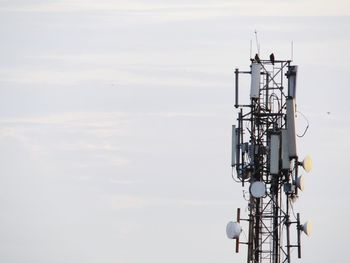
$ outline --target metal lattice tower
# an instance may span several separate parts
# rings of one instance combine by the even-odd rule
[[[291,262],[291,248],[297,248],[299,259],[301,255],[300,235],[302,231],[308,234],[312,231],[310,223],[300,224],[299,213],[295,215],[291,211],[293,203],[298,196],[298,190],[303,190],[303,177],[299,176],[298,169],[301,165],[307,172],[311,170],[311,159],[307,157],[303,162],[298,162],[295,127],[295,107],[297,66],[291,65],[291,60],[275,60],[272,53],[269,60],[262,60],[257,55],[251,61],[251,69],[247,71],[235,70],[235,106],[238,110],[237,125],[233,125],[232,134],[232,164],[233,178],[242,184],[243,187],[249,186],[249,194],[246,198],[248,202],[248,214],[246,218],[241,218],[240,209],[237,209],[237,221],[227,223],[227,236],[236,240],[236,252],[239,252],[239,244],[246,244],[248,248],[247,263],[263,262],[276,263]],[[251,76],[250,97],[250,103],[245,105],[239,103],[239,77],[243,73]],[[247,234],[247,242],[240,242],[239,237],[242,230],[241,221],[246,221],[248,225]],[[293,239],[291,236],[294,229]]]

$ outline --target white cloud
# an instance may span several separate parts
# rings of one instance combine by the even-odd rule
[[[69,87],[73,88],[81,84],[96,83],[105,87],[116,88],[131,85],[138,88],[142,87],[140,84],[149,83],[149,85],[186,87],[191,86],[207,86],[214,85],[218,80],[210,77],[220,73],[213,70],[208,73],[209,69],[204,67],[195,69],[193,68],[183,68],[179,67],[169,68],[163,66],[153,67],[149,65],[137,65],[139,66],[130,65],[120,66],[108,65],[108,61],[98,69],[95,62],[91,61],[91,67],[83,69],[77,64],[74,69],[50,69],[27,67],[18,67],[14,69],[3,69],[0,75],[2,82],[13,83],[19,85],[37,85],[48,88],[59,85],[65,87]],[[191,75],[190,72],[200,74],[206,77],[205,83],[195,75]]]
[[[54,114],[45,116],[39,116],[4,118],[0,121],[2,127],[0,130],[0,139],[5,140],[11,139],[12,143],[17,145],[25,149],[31,153],[32,157],[38,160],[48,159],[50,155],[61,153],[63,158],[68,162],[72,162],[81,167],[85,166],[89,164],[89,160],[88,156],[95,156],[96,162],[104,162],[109,165],[114,166],[126,166],[129,162],[127,159],[121,156],[120,149],[115,141],[127,134],[127,130],[126,123],[129,121],[125,114],[119,113],[112,113],[75,112],[69,113]],[[63,157],[68,153],[74,154],[77,158],[67,157]],[[80,157],[84,159],[84,155],[86,160],[78,163],[75,159]],[[113,136],[113,140],[109,139]]]
[[[102,205],[110,207],[117,210],[124,209],[139,209],[147,207],[167,207],[171,206],[176,207],[194,207],[217,206],[227,206],[232,205],[232,201],[228,200],[201,200],[185,199],[181,199],[161,197],[156,197],[135,195],[115,194],[104,194],[99,197],[99,199]],[[117,180],[114,182],[118,182],[118,184],[136,184],[140,181],[124,180]]]
[[[105,128],[122,127],[122,125],[136,119],[147,117],[174,118],[172,117],[187,117],[192,118],[214,116],[211,114],[205,114],[197,112],[137,112],[133,113],[129,112],[65,112],[57,114],[50,114],[39,116],[13,117],[9,117],[0,119],[0,124],[4,126],[19,125],[55,125],[66,128],[77,128],[81,129],[90,128]],[[104,148],[108,149],[108,146],[99,146]]]
[[[318,1],[314,0],[302,1],[277,1],[273,0],[269,1],[229,1],[223,0],[214,2],[210,1],[196,1],[190,4],[184,1],[166,1],[162,2],[154,1],[125,1],[113,0],[95,1],[77,0],[73,1],[63,0],[59,1],[43,2],[39,1],[31,2],[15,2],[3,6],[2,11],[39,12],[82,12],[87,11],[102,12],[118,12],[131,13],[136,12],[140,14],[145,13],[153,14],[154,16],[149,17],[148,21],[167,20],[191,20],[230,16],[234,15],[263,16],[288,16],[349,15],[349,4],[347,0],[325,1]]]
[[[123,179],[125,180],[119,179],[113,179],[112,178],[111,183],[115,184],[124,185],[130,185],[143,183],[145,181],[139,180],[127,180]]]
[[[51,114],[36,116],[1,118],[0,123],[1,127],[0,132],[0,140],[3,142],[10,140],[12,144],[20,147],[30,153],[33,159],[40,160],[56,161],[61,160],[67,165],[87,169],[94,164],[112,168],[129,166],[133,162],[126,156],[126,152],[138,152],[146,150],[137,146],[134,142],[135,138],[139,140],[147,140],[147,134],[143,135],[134,130],[140,120],[155,119],[161,120],[175,118],[202,118],[211,115],[193,112],[138,112],[134,113],[118,112],[65,112],[67,113]],[[132,183],[131,181],[116,181],[113,183],[124,184]],[[133,145],[135,148],[129,148]]]

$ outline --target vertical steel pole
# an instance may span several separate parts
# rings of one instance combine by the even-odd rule
[[[236,240],[236,253],[239,253],[239,236]],[[237,222],[240,223],[240,208],[237,208]]]
[[[267,111],[271,110],[269,108],[269,73],[267,73],[266,76],[266,91],[265,96],[266,94],[265,103],[266,105],[265,106]]]
[[[237,67],[235,70],[235,106],[234,104],[235,108],[238,108],[239,104],[238,102],[239,100],[238,101],[239,92],[238,81],[239,71]]]
[[[298,258],[301,258],[301,240],[300,236],[301,232],[300,225],[300,215],[301,214],[297,213],[297,239],[298,245],[297,243],[298,253]]]
[[[289,197],[287,193],[286,196],[286,223],[285,221],[286,229],[287,246],[287,262],[290,263],[290,227],[289,210]]]
[[[280,175],[275,175],[273,179],[273,182],[271,186],[273,193],[272,191],[273,205],[273,253],[273,263],[278,263],[279,256],[279,242],[278,223],[278,218],[279,220],[278,214],[279,210],[278,199],[278,188],[279,180],[278,176]]]

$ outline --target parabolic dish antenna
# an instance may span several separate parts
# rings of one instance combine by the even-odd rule
[[[231,221],[227,224],[226,228],[226,232],[227,236],[229,239],[233,239],[238,238],[242,230],[241,226],[236,222]]]
[[[265,196],[266,192],[266,187],[265,183],[260,181],[255,181],[257,182],[253,182],[250,186],[250,193],[253,197],[257,198],[261,198],[261,197]]]
[[[297,187],[302,191],[304,191],[304,186],[305,188],[304,183],[305,185],[304,180],[304,176],[300,175],[302,176],[297,177],[296,184]]]
[[[302,164],[303,167],[306,172],[309,173],[312,169],[312,160],[310,156],[306,156],[303,161]]]
[[[302,231],[308,236],[310,236],[312,232],[313,228],[313,226],[311,222],[306,222],[302,227]]]

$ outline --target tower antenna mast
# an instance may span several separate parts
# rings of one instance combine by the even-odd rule
[[[273,53],[268,60],[261,59],[258,53],[253,60],[251,57],[250,71],[241,71],[236,67],[235,72],[235,107],[238,112],[237,122],[232,128],[232,152],[231,165],[234,179],[249,191],[247,215],[241,215],[241,209],[237,209],[236,221],[230,221],[227,225],[226,232],[228,238],[236,240],[236,252],[239,252],[239,247],[243,244],[247,245],[247,263],[260,263],[264,262],[275,263],[291,262],[292,257],[291,248],[297,248],[298,259],[301,257],[301,237],[302,231],[309,236],[312,227],[310,223],[301,224],[299,212],[294,218],[293,204],[297,199],[300,192],[304,190],[304,177],[300,175],[300,166],[308,173],[312,165],[311,159],[307,157],[300,162],[297,152],[295,121],[296,93],[296,82],[298,66],[291,64],[291,60],[276,60]],[[249,103],[241,103],[239,97],[239,78],[243,75],[250,75],[250,98]],[[241,241],[239,237],[245,224],[248,234],[246,242]],[[258,52],[259,48],[256,30],[255,30]]]

